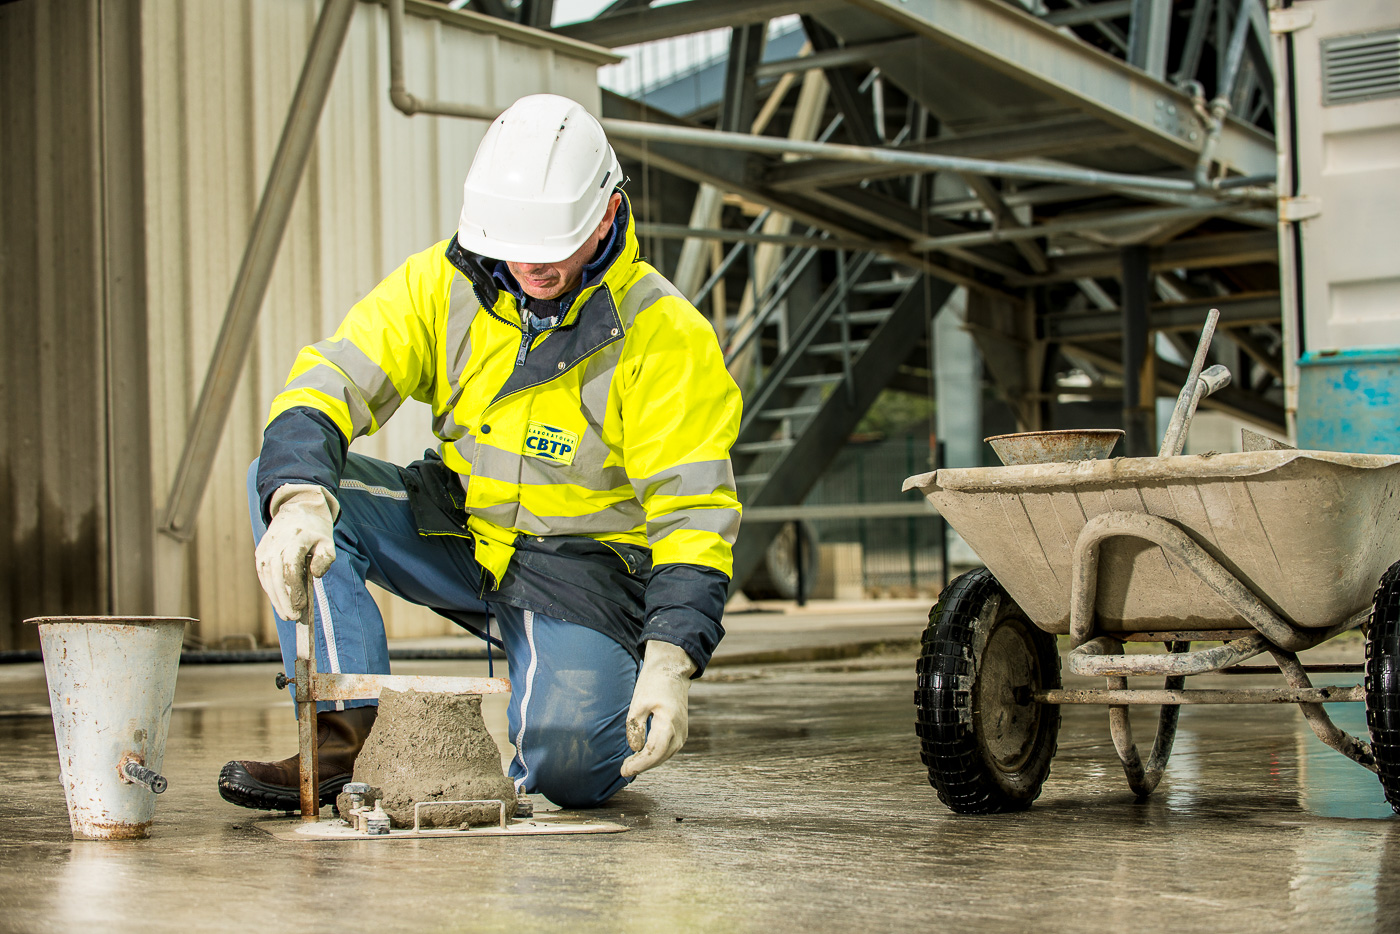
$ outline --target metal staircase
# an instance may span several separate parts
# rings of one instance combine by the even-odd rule
[[[939,310],[955,287],[946,282],[895,266],[876,253],[838,253],[836,278],[789,334],[787,347],[773,361],[754,390],[746,394],[744,416],[732,454],[740,498],[746,509],[800,505],[866,412],[926,333],[928,319]],[[737,331],[726,352],[726,363],[734,363],[773,322],[787,288],[816,253],[815,248],[791,252],[773,278],[775,287],[749,322]],[[758,566],[781,523],[745,520],[735,547],[732,590],[739,589]]]

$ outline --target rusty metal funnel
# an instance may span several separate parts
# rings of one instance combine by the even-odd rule
[[[156,797],[167,785],[160,773],[173,704],[181,646],[188,619],[139,617],[47,617],[27,620],[38,625],[64,790],[73,834],[76,839],[128,839],[148,837],[154,814]]]

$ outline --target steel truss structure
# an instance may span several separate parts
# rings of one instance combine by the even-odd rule
[[[1207,404],[1273,431],[1284,431],[1276,222],[1273,66],[1265,0],[692,0],[653,7],[645,0],[617,0],[591,20],[554,28],[560,35],[616,48],[732,26],[721,93],[683,114],[661,110],[645,94],[605,97],[605,124],[628,173],[646,250],[713,321],[747,399],[736,459],[742,500],[751,508],[800,504],[876,396],[887,387],[930,392],[932,318],[958,286],[967,289],[966,326],[976,339],[991,383],[1024,431],[1075,418],[1063,396],[1120,399],[1129,455],[1155,452],[1155,399],[1176,394],[1192,339],[1210,306],[1223,311],[1214,355],[1235,373],[1235,383]],[[553,10],[550,0],[472,0],[471,8],[543,27]],[[757,568],[778,525],[751,522],[736,547],[736,582]],[[801,52],[776,58],[764,54],[770,19],[800,16]]]

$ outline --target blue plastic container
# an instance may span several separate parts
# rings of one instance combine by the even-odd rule
[[[1298,448],[1342,452],[1385,454],[1400,454],[1400,348],[1389,347],[1304,353],[1299,362],[1299,389],[1297,423]]]

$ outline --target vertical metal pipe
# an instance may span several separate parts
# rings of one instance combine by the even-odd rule
[[[1160,80],[1165,78],[1171,15],[1171,0],[1132,0],[1130,26],[1127,55],[1129,63],[1142,69]]]
[[[906,537],[909,571],[909,581],[911,589],[917,595],[918,582],[917,577],[917,528],[915,519],[911,517],[906,520]],[[906,437],[906,476],[911,476],[916,473],[914,449],[914,438],[912,434]]]
[[[1224,69],[1218,84],[1216,97],[1228,101],[1232,98],[1242,64],[1250,26],[1250,5],[1258,0],[1241,0],[1236,19],[1225,56]]]
[[[1146,408],[1155,397],[1155,387],[1141,385],[1141,373],[1149,351],[1148,315],[1150,298],[1150,276],[1148,248],[1144,246],[1130,246],[1121,250],[1122,318],[1122,403],[1126,454],[1131,457],[1151,456],[1155,445],[1150,430],[1150,419]]]
[[[940,594],[949,585],[949,563],[948,559],[949,527],[945,518],[940,511],[938,515],[940,546],[941,578]],[[938,470],[943,468],[945,460],[945,444],[940,440],[935,440],[935,454],[934,469]]]
[[[805,566],[806,556],[804,546],[803,524],[800,520],[794,522],[792,526],[794,533],[794,554],[796,573],[796,602],[799,607],[805,606],[808,588],[808,584]]]
[[[192,537],[194,521],[223,432],[277,255],[356,4],[356,0],[325,0],[316,24],[273,162],[269,171],[205,379],[161,522],[161,530],[183,541]]]

